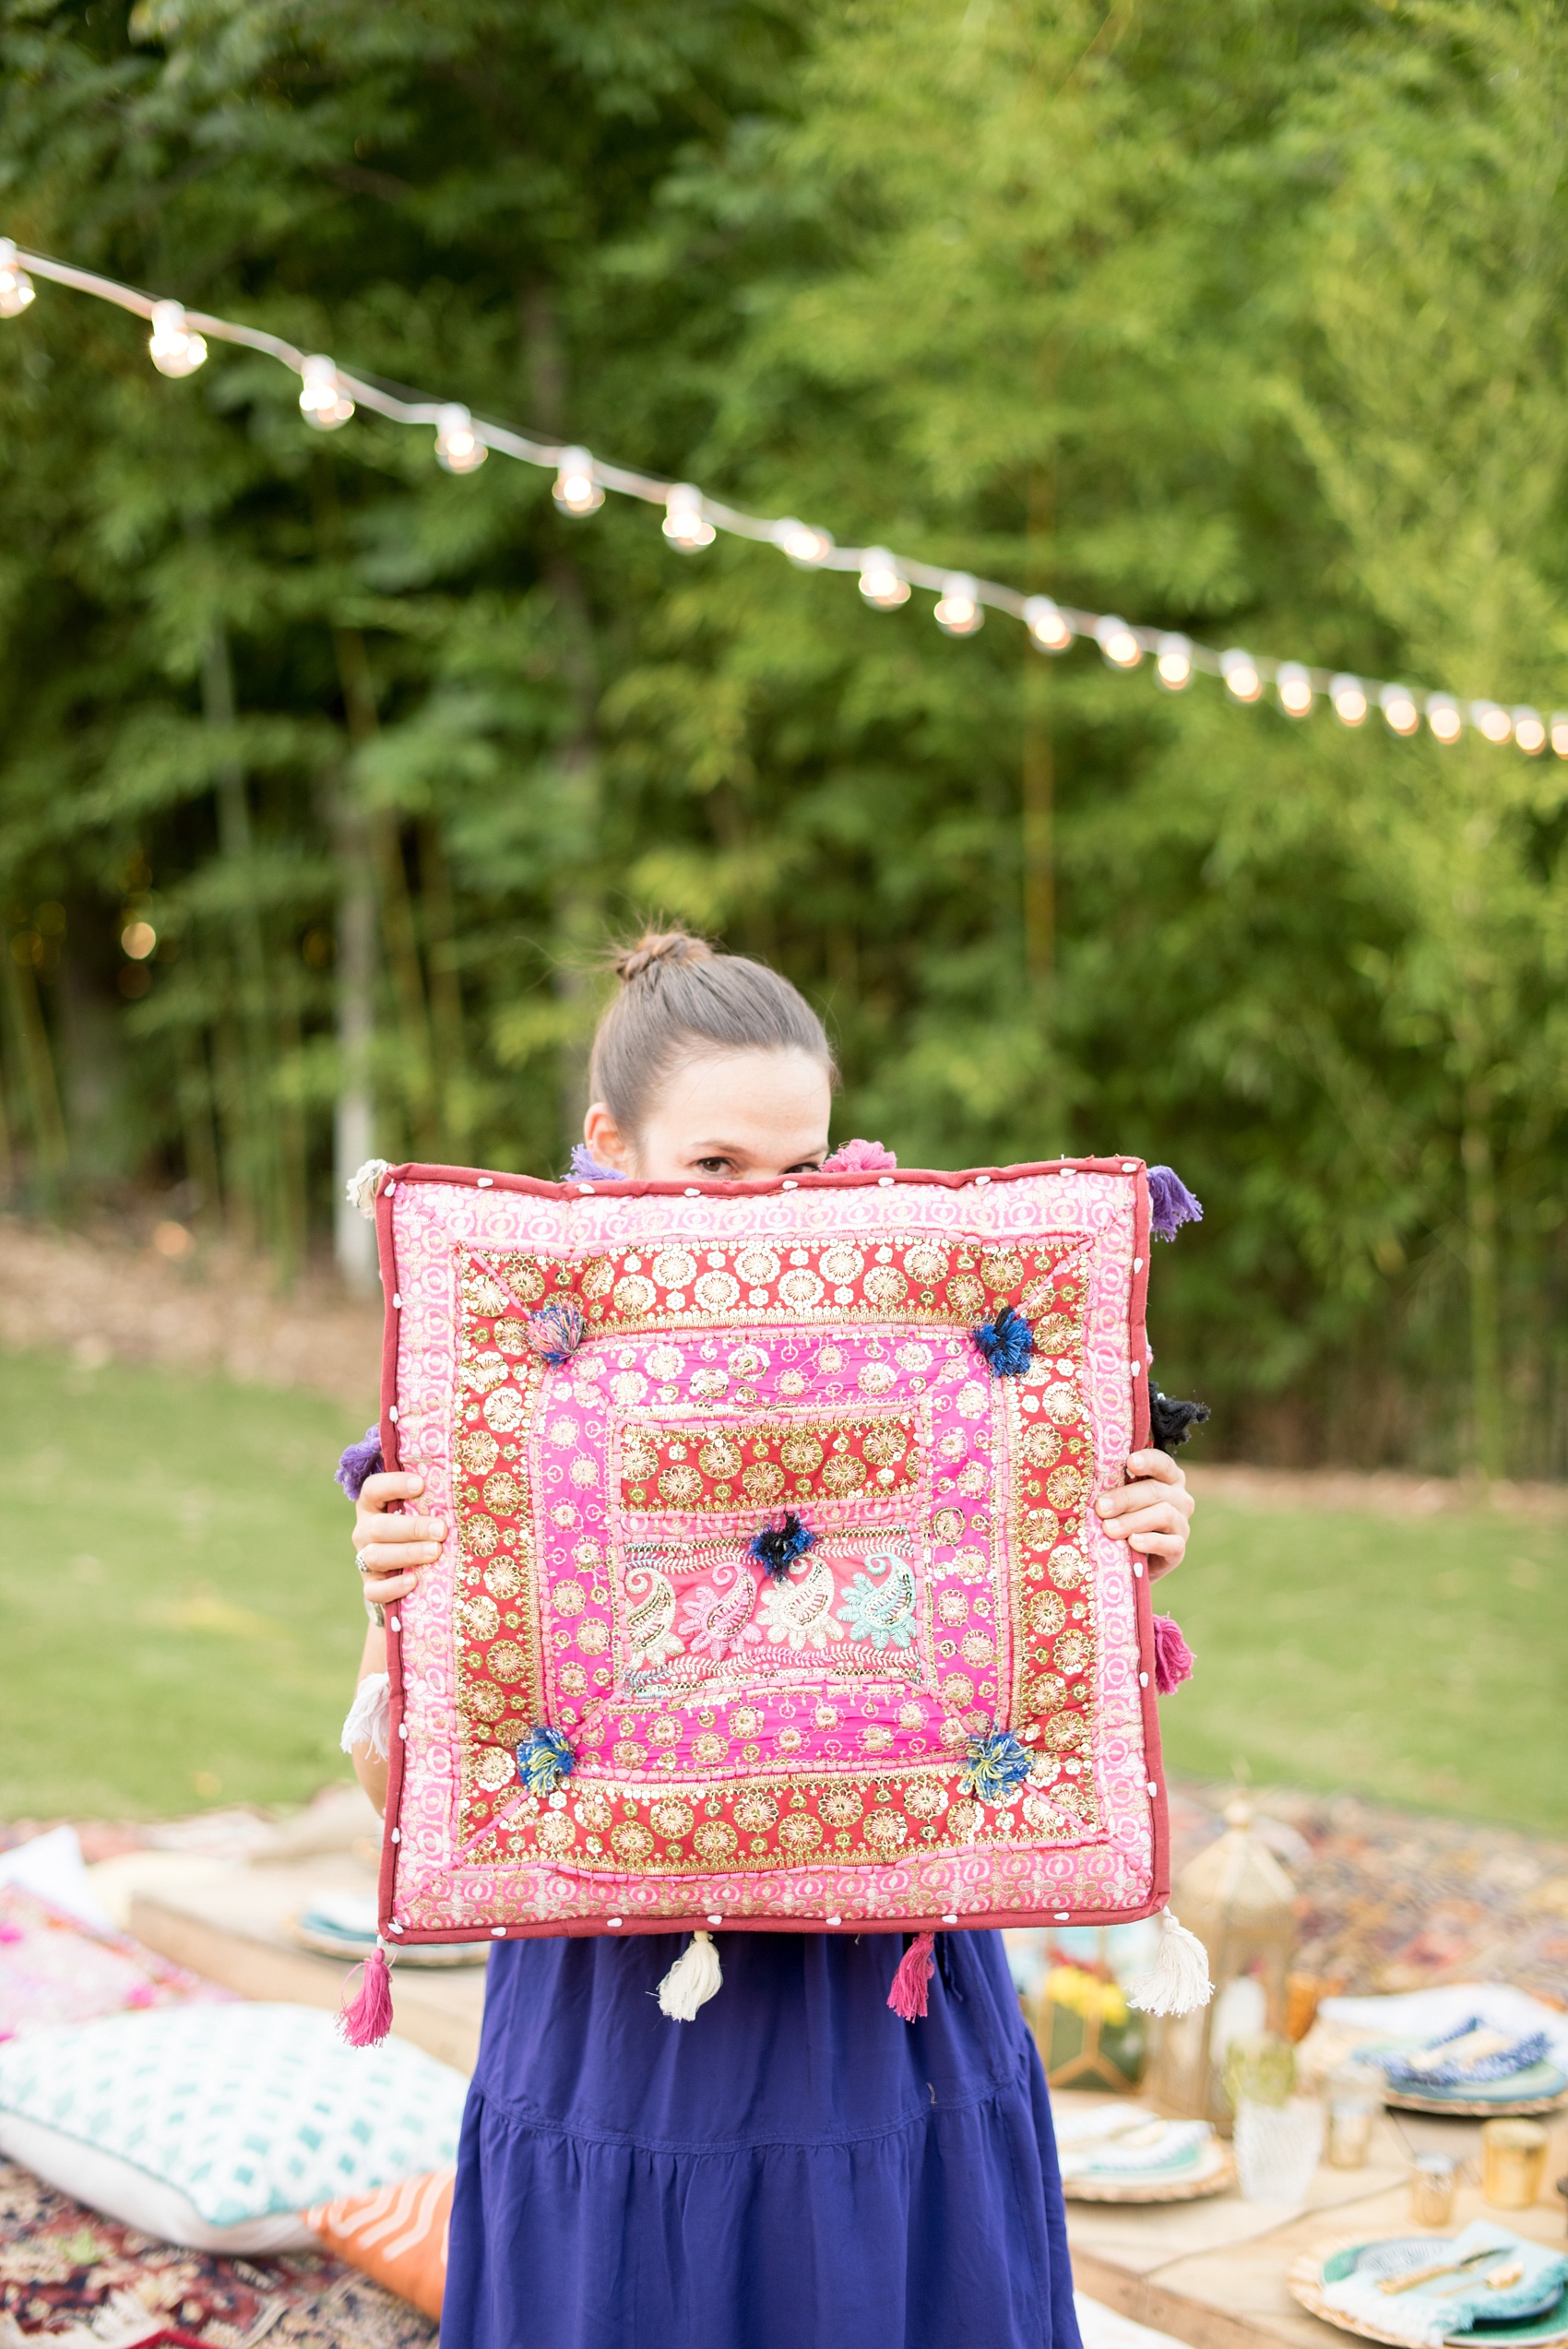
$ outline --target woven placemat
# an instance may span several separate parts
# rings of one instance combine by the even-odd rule
[[[1307,2310],[1339,2330],[1376,2343],[1388,2344],[1388,2349],[1411,2349],[1408,2337],[1373,2327],[1328,2304],[1324,2296],[1322,2272],[1324,2263],[1340,2251],[1368,2248],[1369,2238],[1363,2235],[1342,2236],[1299,2256],[1287,2272],[1285,2282],[1293,2297]],[[1555,2344],[1568,2343],[1568,2323],[1559,2331],[1530,2336],[1530,2349],[1555,2349]],[[1497,2340],[1500,2335],[1490,2328],[1472,2336],[1478,2344],[1489,2339]]]
[[[1063,2178],[1063,2190],[1066,2199],[1104,2203],[1142,2204],[1178,2202],[1199,2199],[1224,2191],[1235,2182],[1235,2164],[1229,2148],[1217,2140],[1206,2150],[1206,2164],[1194,2175],[1178,2179],[1093,2177]]]

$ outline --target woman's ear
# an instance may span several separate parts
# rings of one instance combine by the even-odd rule
[[[604,1102],[594,1102],[587,1110],[584,1121],[584,1143],[595,1163],[626,1175],[633,1173],[635,1154],[623,1137],[615,1120]]]

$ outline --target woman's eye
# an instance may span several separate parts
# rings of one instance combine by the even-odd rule
[[[732,1162],[721,1157],[698,1159],[695,1170],[715,1178],[723,1178],[733,1174]]]
[[[791,1175],[797,1175],[808,1172],[821,1172],[821,1162],[809,1160],[797,1163],[785,1170]]]

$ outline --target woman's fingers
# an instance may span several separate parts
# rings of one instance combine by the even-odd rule
[[[423,1477],[412,1473],[401,1471],[381,1471],[366,1478],[360,1493],[357,1505],[361,1511],[380,1513],[386,1511],[393,1501],[415,1499],[424,1490]]]
[[[1123,1540],[1146,1560],[1151,1582],[1174,1569],[1182,1560],[1189,1535],[1189,1523],[1195,1505],[1179,1465],[1163,1452],[1150,1450],[1131,1454],[1125,1469],[1129,1481],[1099,1497],[1096,1505],[1106,1533],[1113,1539]]]

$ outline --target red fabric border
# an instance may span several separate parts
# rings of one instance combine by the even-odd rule
[[[1121,1157],[1071,1158],[954,1171],[914,1169],[807,1175],[758,1181],[654,1182],[554,1180],[416,1161],[391,1168],[378,1184],[375,1206],[378,1254],[385,1302],[381,1390],[382,1459],[389,1469],[399,1465],[396,1413],[399,1298],[392,1197],[400,1181],[429,1181],[567,1199],[611,1192],[618,1196],[762,1196],[795,1189],[878,1187],[911,1182],[958,1190],[980,1178],[1004,1182],[1066,1171],[1134,1176],[1134,1256],[1142,1262],[1129,1293],[1129,1355],[1142,1365],[1134,1403],[1134,1451],[1146,1447],[1150,1431],[1146,1318],[1151,1239],[1147,1171],[1145,1162]],[[868,1931],[987,1930],[1064,1921],[1075,1926],[1111,1926],[1158,1913],[1169,1902],[1170,1832],[1155,1681],[1152,1591],[1146,1568],[1134,1584],[1140,1662],[1146,1761],[1158,1793],[1151,1797],[1153,1890],[1147,1902],[1134,1910],[1053,1912],[987,1912],[948,1928],[939,1915],[845,1919],[841,1926],[786,1917],[723,1917],[724,1931],[863,1933]],[[387,1947],[472,1943],[479,1938],[473,1926],[395,1933],[391,1916],[404,1757],[400,1623],[390,1609],[386,1620],[390,1735],[387,1798],[378,1892],[380,1930]],[[611,1929],[601,1917],[491,1928],[490,1939],[605,1938]],[[624,1919],[613,1929],[624,1934],[694,1932],[710,1925],[707,1913]]]

